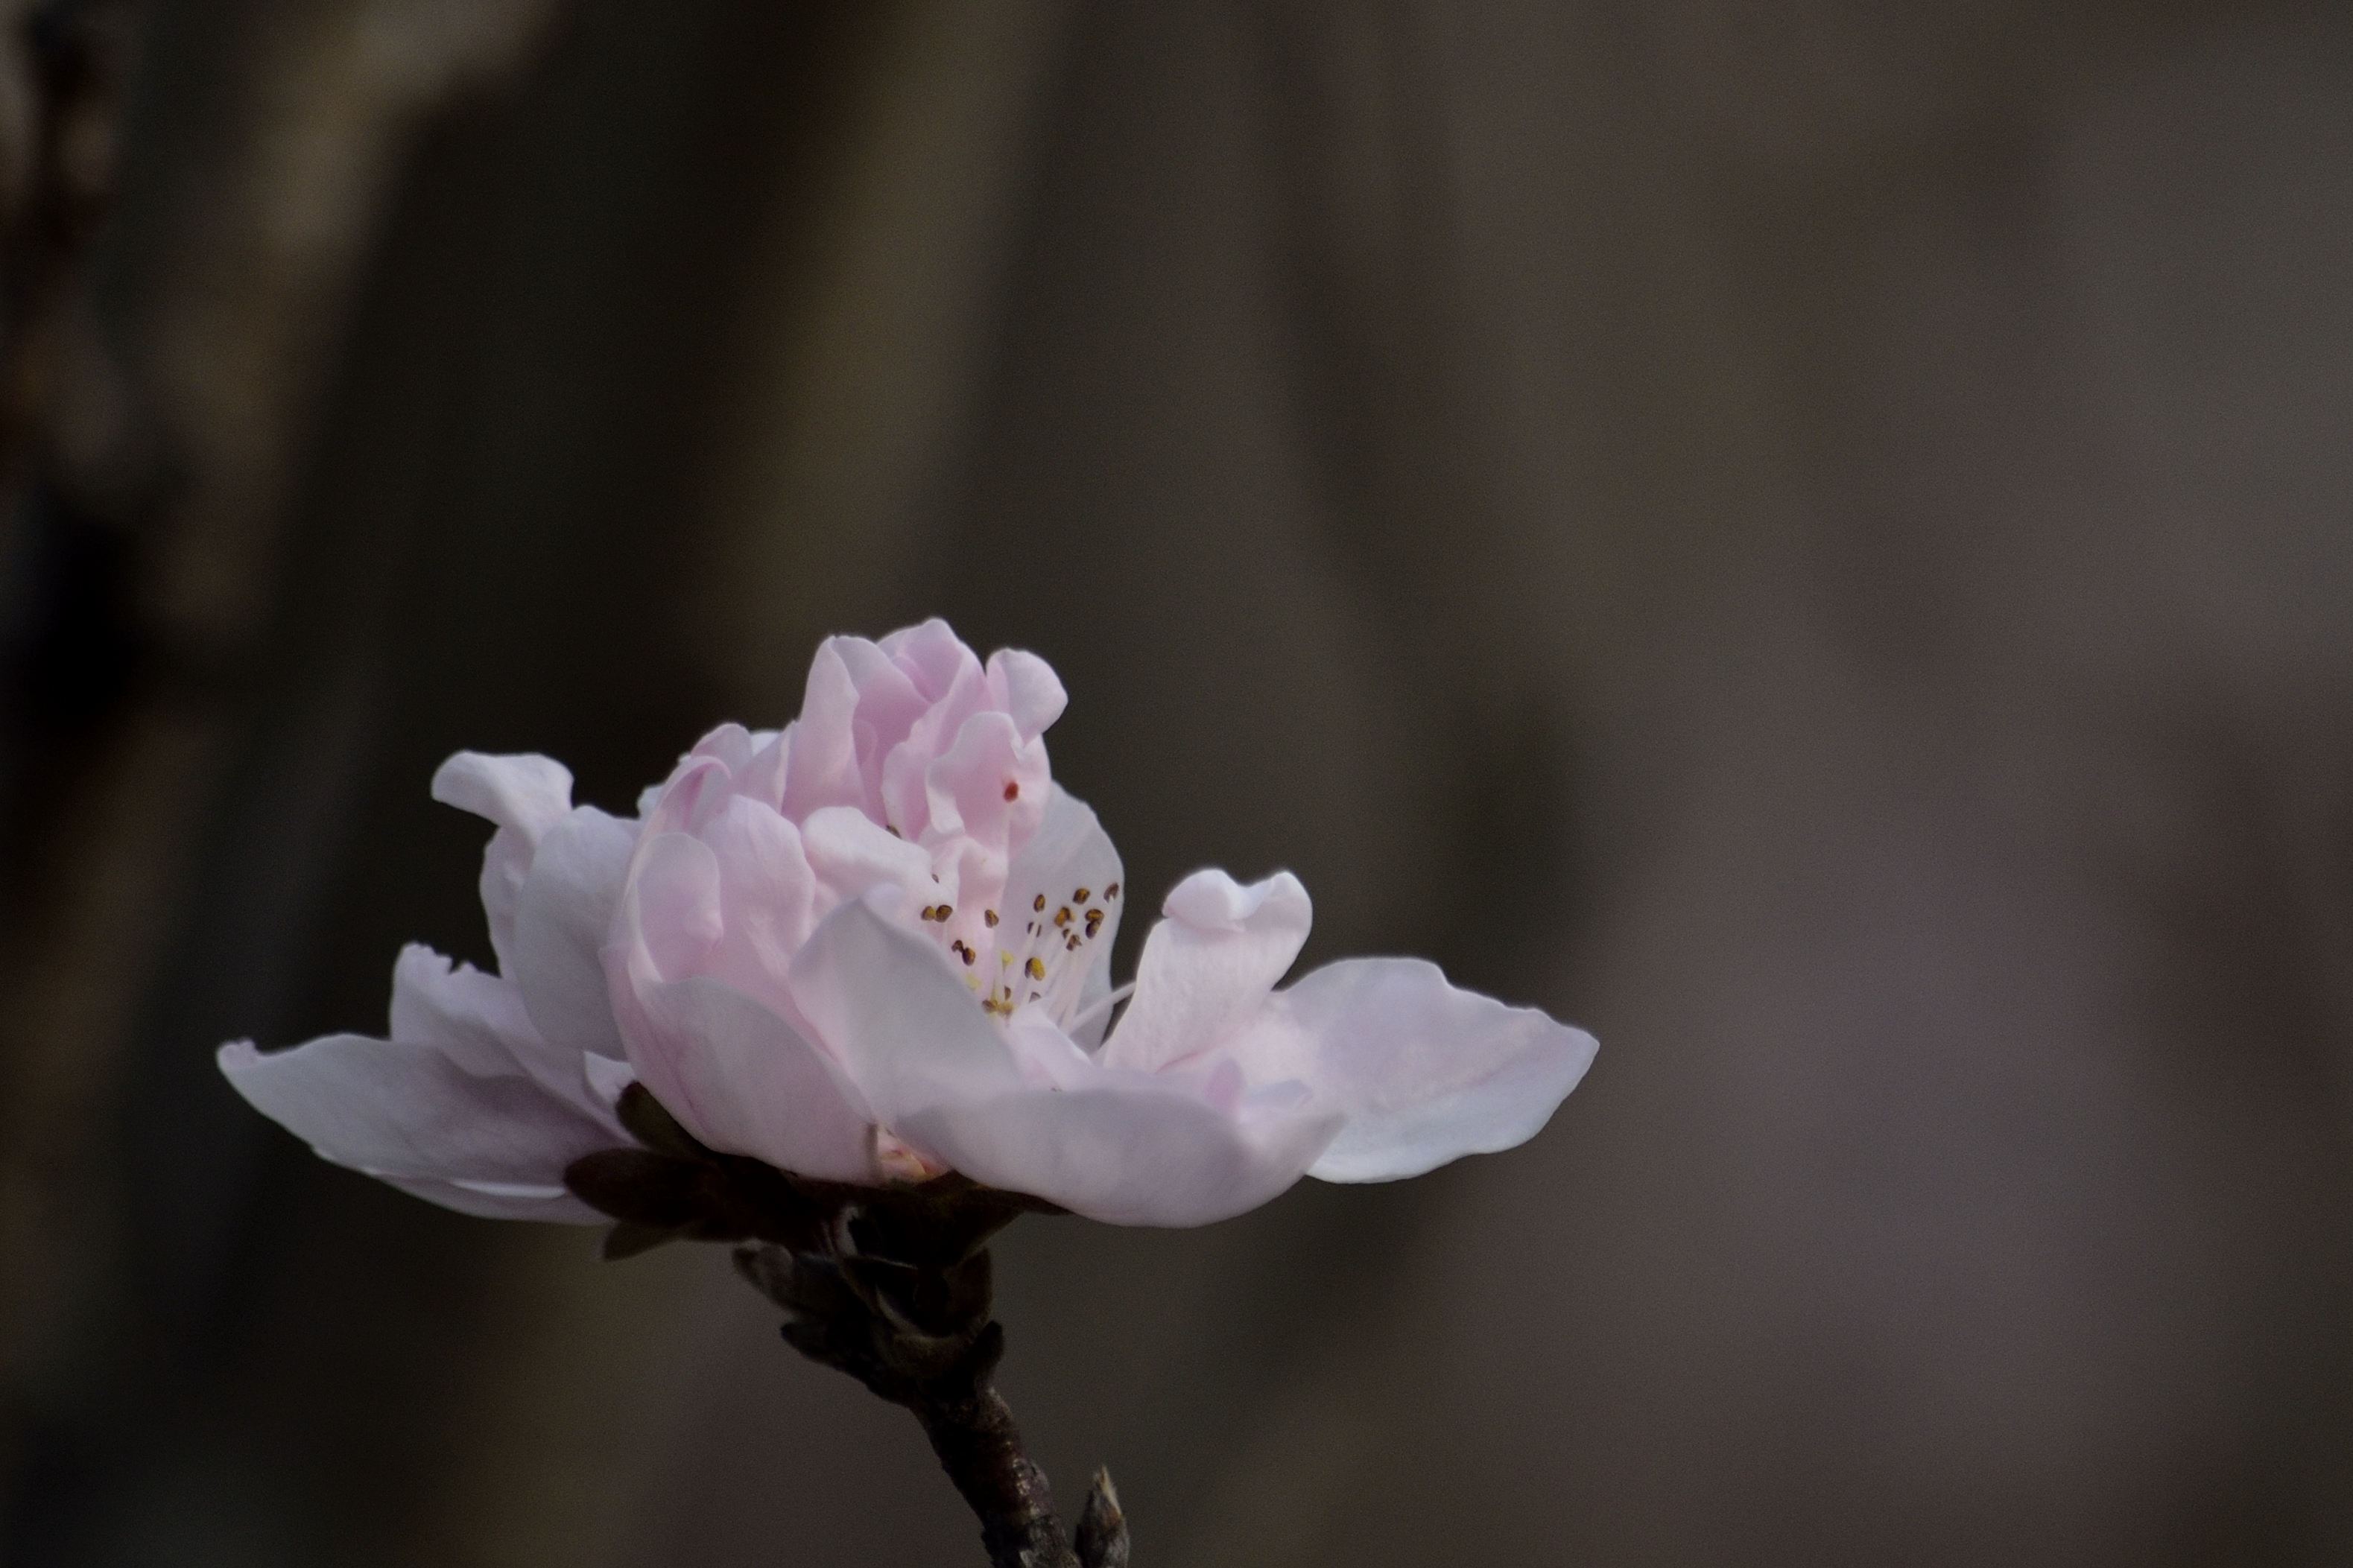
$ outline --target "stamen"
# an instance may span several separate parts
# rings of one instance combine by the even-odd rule
[[[1089,950],[1103,936],[1109,915],[1103,904],[1089,900],[1114,896],[1109,884],[1100,896],[1085,886],[1073,889],[1071,904],[1054,905],[1047,893],[1033,893],[1030,902],[1035,918],[1024,922],[1023,936],[988,939],[997,957],[996,984],[984,984],[981,975],[966,976],[987,1014],[1006,1019],[1023,1007],[1039,1005],[1059,1023],[1063,1016],[1077,1009],[1099,955]],[[982,950],[972,944],[968,933],[959,929],[951,941],[944,931],[943,942],[965,968],[976,968]],[[955,918],[954,906],[943,903],[923,908],[925,921],[944,924]],[[1005,917],[995,908],[979,911],[986,929],[995,931]],[[1016,972],[1030,984],[1018,988],[1007,983]]]
[[[1106,1015],[1115,1006],[1132,994],[1135,988],[1135,983],[1132,981],[1114,989],[1074,1016],[1067,1026],[1068,1032],[1075,1034],[1086,1027],[1098,1018]]]

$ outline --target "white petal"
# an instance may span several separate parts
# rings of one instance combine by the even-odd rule
[[[222,1047],[216,1060],[232,1085],[255,1107],[309,1142],[322,1157],[373,1175],[561,1188],[564,1167],[580,1155],[616,1145],[612,1131],[523,1076],[474,1077],[432,1046],[343,1035],[322,1037],[293,1049],[264,1055],[244,1041]]]
[[[795,1000],[883,1124],[904,1135],[903,1118],[941,1103],[1019,1089],[1024,1080],[1010,1049],[979,1006],[979,1000],[936,947],[891,923],[863,900],[852,900],[828,915],[794,961],[791,979]]]
[[[575,1048],[546,1043],[528,1016],[518,987],[512,981],[480,973],[413,943],[402,952],[395,971],[390,1030],[393,1041],[432,1047],[475,1077],[525,1076],[612,1132],[615,1143],[627,1141],[611,1110],[612,1098],[596,1093],[584,1069],[585,1058]]]
[[[1229,1048],[1254,1083],[1295,1079],[1308,1085],[1318,1106],[1341,1112],[1347,1122],[1310,1173],[1335,1183],[1381,1181],[1419,1174],[1463,1155],[1512,1148],[1535,1134],[1583,1076],[1598,1048],[1592,1037],[1531,1009],[1508,1007],[1492,998],[1451,987],[1437,966],[1419,960],[1347,960],[1319,969],[1271,1000],[1265,1016]]]
[[[1082,1012],[1109,994],[1112,951],[1124,901],[1122,866],[1117,851],[1091,808],[1053,784],[1043,816],[1035,832],[1014,858],[1008,874],[1001,918],[1024,922],[1033,915],[1033,900],[1043,894],[1050,909],[1069,900],[1078,889],[1086,889],[1106,913],[1078,1005]],[[1081,1044],[1092,1047],[1099,1043],[1109,1012],[1105,1009],[1082,1034]]]
[[[1104,1052],[1105,1062],[1148,1072],[1215,1047],[1255,1015],[1295,957],[1312,924],[1312,907],[1303,887],[1287,871],[1244,888],[1221,870],[1203,870],[1183,879],[1164,902],[1165,919],[1148,932],[1139,963],[1134,995]]]
[[[541,1037],[572,1051],[617,1058],[626,1054],[611,1015],[600,952],[608,937],[634,842],[636,826],[617,821],[593,807],[578,808],[543,836],[516,910],[513,963],[509,970]]]
[[[478,1217],[575,1224],[610,1224],[612,1219],[560,1187],[516,1184],[468,1183],[403,1177],[380,1177],[391,1186],[439,1205]]]
[[[633,1042],[656,1047],[662,1070],[646,1075],[649,1089],[691,1132],[716,1150],[750,1155],[811,1177],[849,1182],[875,1181],[871,1121],[839,1069],[787,1022],[752,998],[720,982],[701,977],[644,985],[638,994],[643,1011],[632,1023]]]
[[[1054,1023],[1040,1006],[1021,1007],[1005,1025],[1005,1038],[1029,1086],[1062,1089],[1095,1087],[1101,1069],[1081,1045]]]
[[[432,779],[431,798],[487,818],[499,826],[486,847],[480,885],[493,947],[502,972],[510,970],[516,903],[541,836],[569,812],[572,775],[561,763],[539,755],[495,756],[462,751],[444,762]]]
[[[485,974],[414,942],[404,947],[396,962],[389,1021],[391,1037],[408,1044],[431,1047],[476,1077],[528,1076],[510,1043],[511,1037],[530,1034],[531,1025],[514,985],[499,977]]]
[[[390,1038],[398,1045],[430,1047],[472,1078],[522,1077],[604,1131],[604,1147],[630,1142],[613,1110],[619,1085],[601,1092],[584,1068],[587,1058],[575,1049],[544,1042],[529,1017],[517,987],[505,978],[482,974],[416,943],[403,950],[395,970]]]
[[[618,1060],[595,1055],[585,1055],[581,1060],[592,1094],[600,1104],[609,1107],[617,1103],[620,1096],[638,1079],[634,1067],[625,1059]]]
[[[1258,1206],[1285,1190],[1307,1169],[1334,1133],[1336,1118],[1299,1114],[1249,1122],[1219,1110],[1200,1099],[1133,1076],[1103,1074],[1102,1086],[1071,1090],[1038,1089],[976,1100],[944,1103],[899,1125],[899,1131],[976,1181],[1046,1199],[1107,1223],[1181,1226],[1211,1223]]]
[[[571,811],[572,775],[563,764],[544,756],[533,754],[497,755],[461,751],[444,761],[431,782],[431,798],[486,818],[503,828],[512,829],[526,844],[535,844],[540,836]]]

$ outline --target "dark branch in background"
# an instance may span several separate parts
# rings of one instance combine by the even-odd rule
[[[573,1163],[565,1182],[577,1195],[618,1222],[606,1238],[605,1256],[617,1259],[678,1238],[745,1242],[733,1254],[740,1273],[788,1314],[783,1337],[806,1357],[854,1377],[874,1394],[913,1413],[947,1475],[982,1523],[982,1541],[996,1568],[1126,1568],[1128,1531],[1107,1471],[1097,1471],[1072,1543],[1056,1517],[1047,1477],[1026,1455],[1008,1407],[991,1384],[1005,1344],[1002,1327],[990,1319],[993,1271],[987,1241],[1021,1214],[1061,1212],[1040,1200],[991,1189],[951,1174],[916,1187],[875,1188],[807,1180],[751,1159],[712,1152],[693,1138],[639,1085],[631,1085],[617,1106],[624,1123],[644,1147],[600,1152]]]
[[[89,356],[85,272],[112,193],[115,123],[132,6],[125,0],[50,0],[25,10],[0,40],[0,564],[9,602],[0,609],[0,809],[16,815],[32,769],[28,757],[93,730],[115,710],[126,691],[139,641],[127,612],[130,576],[127,531],[91,514],[60,479],[57,440],[74,363]],[[24,875],[14,842],[0,846],[0,860],[20,885]]]
[[[114,110],[125,0],[50,0],[27,13],[12,45],[12,65],[22,66],[27,140],[7,202],[0,262],[0,327],[5,329],[5,370],[0,370],[0,479],[14,480],[25,444],[45,405],[56,348],[59,306],[111,195]]]

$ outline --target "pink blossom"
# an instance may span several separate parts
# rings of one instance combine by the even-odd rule
[[[712,731],[648,800],[641,829],[568,805],[568,777],[544,759],[453,758],[436,791],[499,822],[482,878],[501,977],[456,971],[414,949],[397,971],[392,1040],[335,1037],[274,1057],[226,1047],[222,1065],[247,1096],[332,1158],[470,1210],[586,1219],[560,1192],[565,1160],[618,1142],[607,1107],[630,1072],[704,1144],[813,1177],[862,1184],[923,1181],[948,1171],[1118,1224],[1199,1225],[1263,1204],[1305,1173],[1334,1181],[1392,1180],[1532,1137],[1579,1079],[1596,1049],[1589,1035],[1451,986],[1421,960],[1345,960],[1277,990],[1310,930],[1310,900],[1289,872],[1247,886],[1212,869],[1182,879],[1145,936],[1134,984],[1113,990],[1110,954],[1127,895],[1117,854],[1090,810],[1051,781],[1043,735],[1066,699],[1045,662],[1008,649],[983,663],[936,619],[881,641],[834,637],[818,649],[800,718],[781,732]],[[475,997],[465,1031],[404,995]]]

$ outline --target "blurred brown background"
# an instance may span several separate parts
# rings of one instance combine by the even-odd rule
[[[1149,1564],[2324,1564],[2353,1560],[2353,15],[2339,5],[2029,0],[6,0],[0,4],[0,1559],[32,1568],[976,1562],[972,1529],[905,1416],[797,1358],[714,1248],[597,1265],[589,1233],[463,1220],[318,1162],[217,1080],[213,1046],[378,1026],[401,940],[489,960],[473,885],[481,827],[425,795],[450,750],[547,750],[620,809],[712,721],[788,718],[815,639],[946,613],[972,643],[1042,651],[1071,687],[1056,772],[1101,811],[1144,891],[1198,864],[1299,870],[1319,901],[1311,957],[1402,950],[1597,1030],[1592,1077],[1532,1145],[1396,1188],[1318,1187],[1200,1233],[1028,1221],[998,1246],[1008,1396],[1067,1499],[1108,1460]]]

